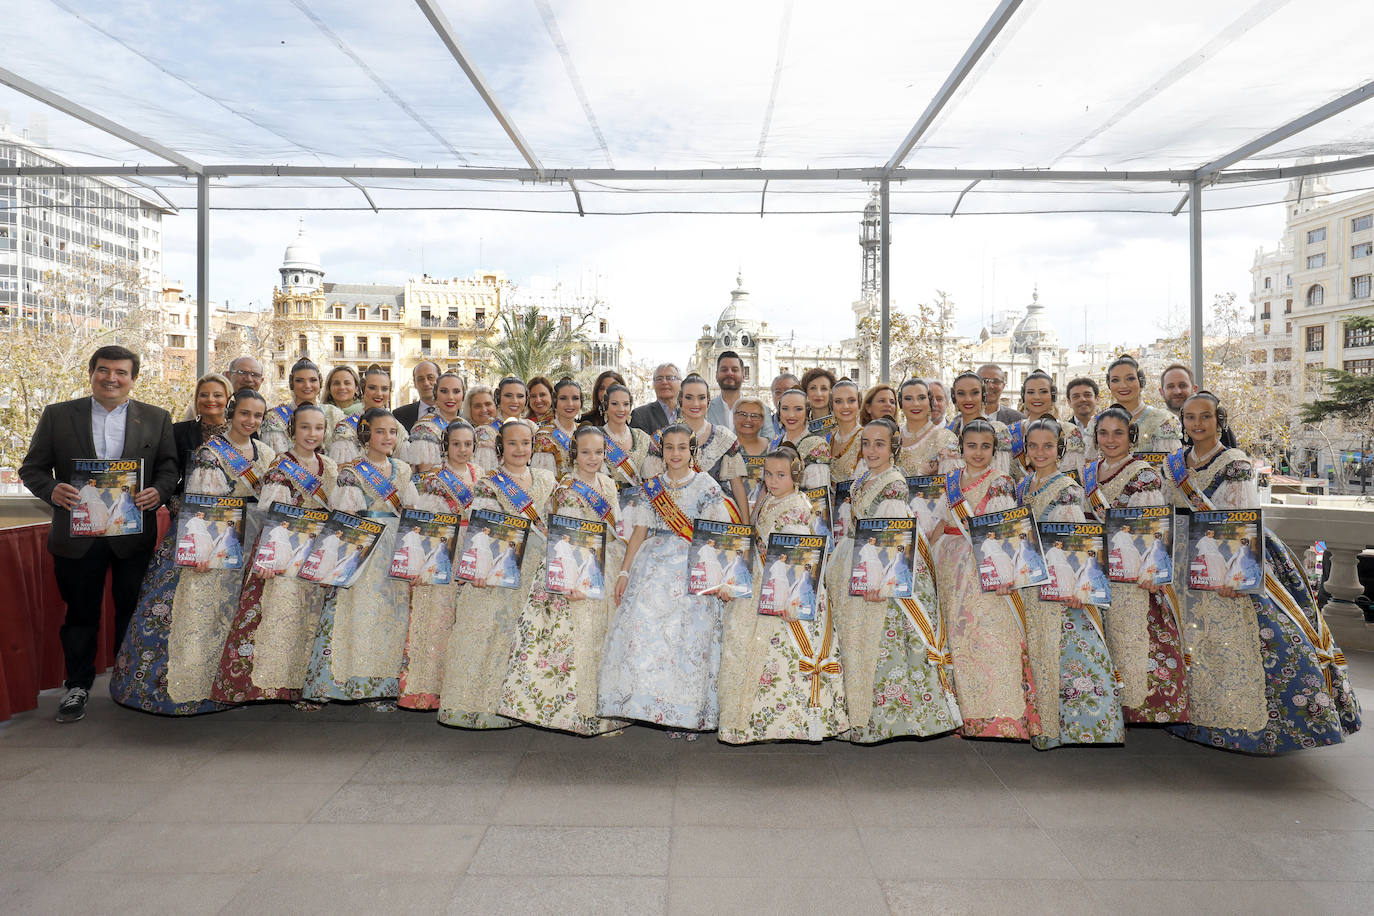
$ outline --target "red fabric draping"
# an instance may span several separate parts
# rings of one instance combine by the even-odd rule
[[[4,609],[0,614],[0,722],[37,706],[38,692],[62,685],[66,676],[59,634],[66,610],[58,590],[51,555],[46,548],[48,524],[42,524],[0,530],[0,586],[6,593],[0,604]],[[112,667],[116,649],[113,645],[113,606],[107,582],[96,664],[98,672]],[[171,521],[165,508],[158,513],[159,538],[165,533]]]

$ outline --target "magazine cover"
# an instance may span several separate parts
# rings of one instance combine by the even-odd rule
[[[1044,548],[1044,560],[1049,579],[1039,587],[1039,599],[1066,603],[1074,596],[1083,603],[1103,607],[1110,605],[1111,591],[1104,565],[1104,526],[1097,522],[1039,522],[1038,526],[1040,541]]]
[[[829,487],[823,486],[801,491],[811,502],[815,514],[812,525],[814,533],[824,537],[832,537],[833,533],[831,516]]]
[[[916,476],[907,478],[908,492],[908,503],[921,531],[929,538],[939,522],[945,501],[945,477],[938,475]]]
[[[1115,508],[1109,509],[1106,524],[1107,554],[1107,567],[1110,580],[1115,582],[1162,585],[1173,582],[1173,508],[1166,506]]]
[[[546,588],[549,593],[567,595],[574,600],[600,600],[606,597],[604,578],[607,522],[550,514],[548,521],[546,572]]]
[[[733,599],[751,595],[753,586],[751,562],[751,554],[754,530],[752,525],[716,521],[698,518],[694,520],[693,536],[688,555],[689,595],[711,595],[724,594]]]
[[[1164,467],[1169,455],[1169,452],[1152,452],[1141,451],[1137,452],[1133,452],[1133,457],[1148,463],[1157,471],[1164,475]]]
[[[397,532],[395,547],[388,570],[388,577],[409,581],[417,585],[446,585],[453,581],[452,556],[461,522],[460,516],[447,513],[435,513],[414,509],[403,509]]]
[[[832,414],[812,419],[808,421],[808,431],[809,435],[828,436],[837,428],[838,423],[837,419]]]
[[[328,511],[301,507],[281,502],[273,502],[267,512],[252,563],[252,573],[262,578],[281,576],[296,577],[307,556],[312,542],[320,535],[329,516]]]
[[[769,539],[764,559],[761,566],[763,579],[758,607],[759,614],[808,621],[815,620],[817,615],[817,595],[826,539],[817,535],[795,535],[772,533]]]
[[[747,478],[746,486],[749,500],[751,505],[756,502],[759,496],[763,491],[763,476],[765,455],[744,457],[747,473]]]
[[[1228,586],[1238,592],[1257,594],[1263,591],[1263,525],[1261,509],[1198,511],[1191,514],[1188,529],[1188,587],[1193,590],[1215,591]]]
[[[898,597],[911,597],[915,539],[915,520],[908,518],[874,518],[855,520],[854,547],[850,575],[849,592],[851,596]]]
[[[1037,528],[1029,507],[1021,506],[1016,508],[973,517],[969,526],[982,589],[986,592],[994,591],[1002,585],[1018,588],[1044,584],[1048,578]]]
[[[472,509],[459,552],[458,578],[482,587],[518,588],[520,582],[520,569],[531,523],[528,518],[485,509]]]
[[[297,577],[320,585],[347,588],[356,582],[366,562],[374,551],[384,529],[382,522],[335,510],[330,513],[321,532],[309,546],[305,562],[301,565]]]
[[[832,538],[837,540],[842,537],[846,536],[852,523],[852,515],[851,492],[854,480],[846,480],[835,483],[831,505],[831,530]]]
[[[244,562],[243,539],[247,499],[243,498],[187,494],[183,499],[177,520],[176,565],[203,571],[214,569],[242,569]]]
[[[114,537],[143,533],[143,514],[134,503],[134,497],[142,488],[142,459],[120,459],[116,460],[78,459],[73,462],[73,476],[70,482],[79,492],[78,501],[70,511],[70,536],[75,537]]]
[[[1082,474],[1078,468],[1070,468],[1062,472],[1068,477],[1081,487],[1083,484]]]

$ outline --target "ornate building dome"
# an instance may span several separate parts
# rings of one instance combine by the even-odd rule
[[[1012,353],[1025,353],[1034,354],[1044,350],[1054,351],[1058,345],[1057,334],[1043,314],[1045,309],[1038,301],[1038,289],[1033,293],[1032,302],[1027,306],[1025,316],[1017,323],[1012,334],[1011,349]]]
[[[715,337],[722,349],[726,349],[752,346],[762,325],[762,320],[749,298],[749,293],[743,288],[742,275],[737,275],[735,288],[731,293],[731,301],[721,313],[715,326]]]

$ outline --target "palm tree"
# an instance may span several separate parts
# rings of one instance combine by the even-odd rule
[[[489,361],[498,377],[511,376],[526,379],[541,375],[555,379],[574,374],[573,357],[586,337],[581,331],[561,328],[533,308],[504,310],[500,316],[500,333],[494,343],[483,342],[480,347],[483,356]]]

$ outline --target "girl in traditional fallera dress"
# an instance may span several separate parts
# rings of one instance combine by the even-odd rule
[[[353,416],[361,413],[363,408],[361,397],[361,381],[356,371],[350,366],[337,366],[329,372],[325,382],[324,404],[338,407],[345,416]]]
[[[459,580],[454,569],[448,584],[412,585],[410,596],[410,614],[399,684],[398,706],[414,709],[438,709],[451,636],[455,623],[459,601],[468,594],[466,585]],[[417,508],[430,512],[456,515],[462,518],[459,539],[483,471],[472,460],[476,433],[471,424],[457,417],[446,426],[441,436],[444,462],[421,479],[418,485]],[[441,375],[436,386],[442,400],[447,375]]]
[[[960,465],[957,435],[931,415],[930,388],[926,381],[913,377],[902,383],[899,396],[904,422],[897,464],[906,476],[946,475]]]
[[[1134,452],[1173,452],[1182,446],[1178,418],[1169,410],[1143,404],[1144,374],[1136,360],[1128,355],[1120,355],[1108,366],[1107,385],[1117,404],[1124,408],[1137,430],[1137,439],[1131,444]],[[1086,460],[1095,460],[1100,456],[1095,449],[1093,427],[1091,423],[1085,432]]]
[[[209,698],[223,645],[236,609],[243,570],[197,570],[186,567],[177,578],[170,602],[141,601],[128,629],[110,685],[111,697],[123,705],[165,715],[190,715],[224,708]],[[256,498],[262,478],[274,455],[267,446],[251,438],[261,425],[267,405],[260,395],[249,388],[238,391],[228,406],[229,427],[224,436],[214,436],[196,452],[186,478],[187,494]],[[252,543],[256,531],[245,533],[245,542]]]
[[[729,511],[719,485],[709,474],[692,470],[695,439],[686,425],[674,423],[663,430],[660,437],[665,473],[645,480],[640,497],[627,510],[627,523],[633,530],[615,587],[616,607],[607,635],[599,678],[598,715],[641,720],[678,729],[697,731],[715,729],[718,719],[717,681],[722,627],[722,599],[688,594],[687,562],[694,518],[729,521]]]
[[[973,372],[963,372],[955,379],[951,389],[957,414],[947,428],[957,436],[961,436],[963,429],[974,420],[985,419],[994,430],[996,451],[993,457],[993,465],[999,473],[1012,476],[1014,481],[1024,474],[1024,468],[1012,461],[1010,436],[1006,425],[994,419],[983,417],[985,381]]]
[[[216,701],[235,704],[263,700],[298,701],[305,679],[312,641],[317,629],[325,590],[288,572],[294,560],[309,542],[294,544],[283,530],[277,528],[270,564],[257,564],[258,543],[246,555],[246,574],[235,617],[226,637],[211,695]],[[258,510],[259,518],[264,517],[274,502],[326,512],[337,479],[338,465],[320,453],[327,430],[324,413],[318,406],[302,404],[294,412],[288,426],[293,442],[291,449],[277,456],[263,475]]]
[[[572,437],[577,427],[577,418],[583,410],[583,394],[577,382],[569,378],[564,378],[555,385],[555,406],[552,420],[539,428],[534,439],[534,455],[530,462],[532,467],[549,472],[560,478],[569,472]]]
[[[612,386],[626,387],[626,382],[622,375],[614,370],[605,370],[597,376],[592,386],[589,407],[578,419],[579,425],[591,425],[599,428],[605,426],[607,421],[605,412],[606,396]]]
[[[1046,550],[1046,563],[1052,565],[1052,583],[1063,592],[1073,593],[1065,603],[1040,599],[1038,585],[1021,589],[1027,617],[1027,642],[1037,693],[1037,707],[1042,733],[1032,739],[1033,748],[1045,750],[1066,744],[1122,743],[1125,736],[1119,682],[1106,645],[1102,609],[1085,603],[1077,588],[1077,579],[1062,548]],[[1064,428],[1052,418],[1041,417],[1029,422],[1024,432],[1029,463],[1028,474],[1017,487],[1018,504],[1030,507],[1037,522],[1085,522],[1083,488],[1058,467]]]
[[[856,466],[861,462],[860,435],[862,428],[859,421],[860,407],[860,393],[857,384],[848,379],[841,379],[831,390],[831,403],[836,426],[830,437],[830,472],[832,485],[851,480],[863,471]]]
[[[947,476],[943,523],[935,548],[939,604],[948,632],[956,687],[964,723],[964,736],[1029,740],[1041,732],[1036,703],[1036,687],[1027,652],[1019,593],[1010,590],[1004,595],[982,591],[967,522],[970,517],[1015,507],[1014,481],[996,468],[994,460],[998,432],[991,421],[974,417],[964,425],[959,438],[964,465]],[[962,377],[955,387],[969,390]]]
[[[748,514],[748,486],[747,469],[734,433],[723,426],[711,424],[707,419],[711,396],[709,384],[699,375],[690,375],[682,382],[679,392],[680,423],[688,428],[696,444],[693,454],[693,468],[708,473],[721,487],[737,513],[736,520],[744,520]],[[644,464],[644,477],[661,474],[664,467],[664,458],[658,443],[650,446],[649,455]]]
[[[807,417],[808,405],[806,393],[798,388],[786,390],[779,399],[778,414],[781,430],[770,444],[770,451],[784,444],[793,447],[801,457],[803,464],[802,489],[809,489],[828,485],[830,478],[829,464],[830,458],[830,443],[825,436],[811,434],[808,429]],[[829,390],[826,386],[826,397],[828,406]]]
[[[1260,595],[1239,594],[1229,584],[1220,591],[1188,591],[1184,616],[1184,641],[1191,655],[1189,724],[1173,727],[1174,732],[1199,743],[1250,753],[1272,755],[1303,748],[1339,743],[1360,727],[1360,712],[1341,653],[1333,640],[1296,555],[1268,529],[1264,533],[1264,590]],[[1240,448],[1225,449],[1219,441],[1226,413],[1212,393],[1200,391],[1183,404],[1182,419],[1190,444],[1172,454],[1166,466],[1168,494],[1178,511],[1257,508],[1260,504],[1253,462]],[[1180,559],[1186,556],[1186,542],[1175,551]]]
[[[383,530],[362,572],[351,587],[333,589],[333,594],[325,600],[313,643],[303,697],[312,700],[372,700],[397,698],[409,607],[408,584],[387,575],[402,507],[415,507],[417,496],[408,464],[390,457],[398,442],[401,427],[389,411],[371,407],[361,415],[357,438],[364,451],[362,458],[340,468],[332,500],[333,508],[382,523]]]
[[[358,436],[358,428],[362,412],[373,409],[390,410],[392,383],[388,370],[373,364],[363,374],[362,409],[359,413],[333,421],[330,427],[332,432],[327,441],[327,454],[340,468],[363,457],[363,449]],[[401,426],[394,453],[398,455],[408,442],[408,433]]]
[[[298,405],[306,403],[318,404],[322,381],[319,367],[307,358],[302,358],[293,365],[289,373],[289,384],[292,402],[272,408],[264,418],[258,436],[275,454],[289,450],[292,439],[287,432],[287,424],[293,411]],[[320,407],[325,413],[328,426],[331,430],[344,419],[343,410],[331,404],[325,404]]]
[[[605,585],[618,579],[624,548],[613,532],[620,512],[617,488],[602,472],[606,442],[598,428],[584,425],[575,432],[572,444],[573,472],[558,483],[549,500],[548,513],[607,523],[605,568],[601,574],[602,598],[588,597],[579,580],[568,595],[548,591],[542,565],[539,578],[532,585],[517,624],[517,635],[501,693],[500,714],[523,722],[580,735],[596,735],[622,728],[627,722],[597,716],[597,684],[602,650],[612,609],[612,590]],[[564,577],[571,577],[565,562]]]
[[[1028,473],[1031,464],[1027,447],[1026,432],[1034,421],[1041,418],[1054,419],[1057,386],[1052,377],[1042,370],[1037,369],[1029,374],[1021,386],[1021,406],[1027,416],[1009,427],[1012,456]],[[1081,430],[1074,423],[1060,427],[1064,447],[1062,456],[1058,458],[1058,468],[1066,473],[1073,472],[1080,481],[1084,463],[1085,446]]]
[[[897,392],[890,384],[883,382],[872,387],[864,396],[860,412],[860,424],[865,425],[874,419],[887,418],[900,426],[902,421],[900,414],[899,399]]]
[[[808,535],[812,532],[814,511],[809,499],[796,488],[802,472],[801,459],[787,446],[769,454],[764,463],[764,494],[760,496],[753,517],[757,539],[752,600],[731,602],[726,608],[719,686],[720,717],[719,740],[732,744],[779,740],[815,741],[838,735],[849,729],[839,662],[840,653],[833,620],[824,594],[817,596],[815,620],[808,621],[758,613],[760,594],[768,575],[761,565],[771,533]],[[786,585],[787,563],[778,562],[782,569],[772,570],[775,595]]]
[[[517,624],[528,597],[534,589],[544,590],[546,545],[546,509],[557,482],[551,472],[530,467],[534,429],[530,421],[506,420],[497,441],[499,466],[477,482],[471,509],[488,509],[529,519],[530,523],[516,589],[476,584],[463,585],[462,601],[450,639],[438,717],[443,724],[475,729],[508,728],[520,723],[499,715],[502,689],[517,635]]]
[[[445,451],[443,447],[443,435],[446,427],[458,418],[463,404],[463,381],[457,374],[450,372],[440,374],[435,384],[435,405],[437,413],[418,419],[410,430],[409,438],[399,455],[417,475],[423,475],[439,468],[445,460]]]
[[[844,690],[851,729],[845,736],[854,743],[873,743],[900,736],[930,736],[951,731],[961,724],[960,708],[952,690],[945,630],[940,621],[932,570],[919,542],[912,572],[912,599],[880,597],[875,586],[862,596],[850,595],[850,579],[857,521],[872,518],[911,518],[905,476],[893,463],[894,449],[901,438],[894,422],[880,418],[862,428],[861,450],[867,470],[853,484],[850,497],[854,522],[846,536],[839,539],[827,561],[826,583],[842,653]]]
[[[496,438],[502,425],[509,419],[525,419],[528,412],[528,395],[525,384],[520,378],[508,376],[499,381],[495,390],[495,396],[497,412],[491,423],[475,428],[476,442],[474,450],[474,461],[483,468],[496,467]]]
[[[1180,610],[1173,587],[1144,583],[1111,583],[1112,601],[1104,616],[1109,651],[1123,682],[1122,701],[1127,723],[1188,722],[1188,675],[1177,615]],[[1114,405],[1098,415],[1093,424],[1094,450],[1101,456],[1084,467],[1085,506],[1099,521],[1106,522],[1108,509],[1166,505],[1161,476],[1150,464],[1131,456],[1132,445],[1139,441],[1130,413],[1120,405]]]

